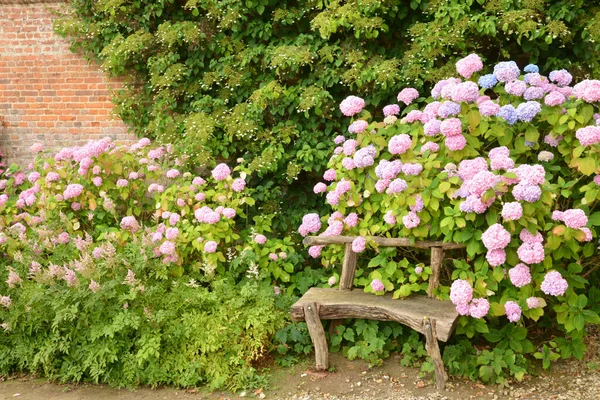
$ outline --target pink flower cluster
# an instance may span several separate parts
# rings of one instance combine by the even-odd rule
[[[314,233],[318,232],[321,228],[321,223],[319,215],[316,213],[311,213],[303,216],[302,223],[297,231],[303,236],[305,236],[309,233]]]
[[[231,172],[230,168],[225,164],[221,163],[214,168],[211,173],[213,177],[216,181],[221,181],[226,179],[230,176]]]
[[[584,211],[580,209],[569,209],[563,212],[559,211],[554,211],[552,215],[552,219],[564,222],[567,227],[575,229],[580,229],[586,226],[588,222],[588,218]]]
[[[411,104],[413,101],[419,97],[419,94],[417,90],[413,88],[405,88],[398,94],[397,99],[398,101],[403,103],[407,105],[407,106]]]
[[[501,224],[493,224],[482,235],[482,240],[484,245],[488,250],[486,257],[488,263],[492,266],[498,266],[502,264],[506,261],[506,253],[504,249],[507,247],[511,239],[510,234]]]
[[[530,283],[532,279],[530,270],[528,266],[522,263],[519,263],[508,271],[510,280],[514,286],[518,287],[522,287]]]
[[[585,80],[573,86],[573,94],[576,98],[581,99],[589,103],[592,103],[600,101],[600,80]]]
[[[363,132],[368,126],[368,122],[364,120],[357,120],[352,123],[348,128],[348,132],[356,134]]]
[[[385,287],[383,283],[378,279],[373,279],[370,285],[373,291],[378,292],[384,291],[385,289]]]
[[[122,219],[120,225],[121,229],[127,230],[133,233],[139,230],[140,226],[138,222],[134,216],[127,216],[123,218]]]
[[[600,126],[588,126],[578,129],[576,132],[576,136],[582,146],[588,146],[600,143]]]
[[[466,57],[460,60],[456,64],[456,69],[459,75],[460,75],[467,79],[471,78],[474,73],[483,70],[483,64],[481,58],[476,54],[471,54]]]
[[[508,202],[503,205],[501,214],[503,218],[507,221],[511,221],[520,219],[523,215],[523,210],[522,205],[518,202]]]
[[[523,242],[517,250],[518,257],[523,263],[528,264],[535,264],[539,263],[543,261],[545,257],[544,248],[542,244],[543,240],[542,235],[537,231],[535,235],[530,233],[527,229],[523,229],[520,234],[520,238]]]
[[[470,284],[466,280],[458,279],[453,282],[450,289],[450,299],[456,307],[457,312],[461,315],[470,315],[475,318],[483,318],[489,312],[489,303],[487,299],[473,299],[473,290]]]
[[[388,145],[388,149],[391,154],[396,155],[403,154],[411,147],[412,143],[412,139],[409,135],[405,134],[401,134],[392,137],[389,141]]]
[[[509,321],[512,322],[516,322],[520,320],[521,318],[522,311],[520,307],[516,302],[512,301],[507,301],[504,306],[505,312]]]
[[[221,215],[216,210],[212,210],[209,206],[204,206],[194,211],[194,215],[198,222],[203,223],[214,224],[220,221]]]
[[[340,103],[339,107],[342,113],[346,116],[352,116],[356,114],[361,112],[365,105],[365,101],[357,96],[349,96]]]
[[[568,288],[568,283],[562,276],[558,271],[549,271],[545,276],[540,288],[544,293],[549,295],[556,296],[561,296],[565,293]]]
[[[354,239],[352,243],[352,251],[356,253],[360,253],[364,251],[366,246],[366,239],[362,237],[359,236]]]

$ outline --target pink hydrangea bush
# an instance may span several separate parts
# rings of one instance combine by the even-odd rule
[[[600,214],[594,207],[600,196],[600,132],[594,116],[599,112],[600,80],[587,80],[577,83],[567,71],[552,71],[548,77],[529,65],[524,72],[514,61],[502,61],[493,68],[493,73],[485,75],[483,61],[476,55],[470,55],[456,64],[458,76],[437,82],[428,98],[410,88],[401,89],[397,97],[398,104],[388,105],[381,111],[385,121],[370,121],[361,113],[361,121],[369,122],[369,130],[335,139],[342,149],[332,152],[325,178],[328,184],[315,190],[331,207],[331,215],[311,216],[314,221],[329,221],[325,226],[301,224],[301,233],[316,235],[344,235],[356,237],[352,247],[369,266],[357,280],[367,293],[382,286],[396,298],[426,291],[402,249],[373,248],[369,236],[398,237],[459,242],[467,247],[463,253],[451,251],[452,257],[465,260],[442,285],[437,295],[452,301],[462,318],[457,331],[473,336],[484,324],[512,323],[528,326],[530,320],[548,319],[570,339],[584,334],[583,324],[572,321],[600,322],[596,312],[584,304],[577,313],[567,306],[586,294],[590,284],[598,285],[596,240]],[[320,248],[318,254],[324,266],[341,265],[342,250],[329,246]],[[351,213],[357,216],[357,224],[345,224],[343,219]],[[590,269],[590,281],[581,276]],[[365,106],[357,103],[356,110]]]

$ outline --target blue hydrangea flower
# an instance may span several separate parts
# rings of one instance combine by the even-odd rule
[[[438,116],[442,118],[447,118],[448,116],[460,114],[461,108],[460,104],[450,101],[444,101],[440,106],[438,110]]]
[[[517,112],[517,116],[520,121],[529,122],[541,111],[541,106],[539,102],[535,101],[527,101],[527,102],[519,104],[516,111]]]
[[[528,147],[534,147],[536,143],[537,142],[533,142],[526,140],[525,141],[525,145]]]
[[[533,64],[528,64],[524,69],[525,72],[530,73],[539,73],[539,68],[537,65]]]
[[[479,86],[486,89],[489,89],[495,86],[498,82],[497,77],[493,74],[488,74],[480,77],[478,81]]]
[[[518,78],[520,74],[520,70],[517,65],[514,61],[504,61],[506,62],[501,62],[494,66],[494,74],[498,81],[503,82],[509,82]]]
[[[516,123],[518,119],[517,112],[513,105],[509,105],[511,104],[501,107],[500,111],[497,115],[497,116],[506,120],[508,124],[512,125]]]

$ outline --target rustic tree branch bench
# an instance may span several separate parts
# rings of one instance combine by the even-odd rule
[[[327,342],[321,320],[352,318],[386,321],[395,321],[405,325],[425,335],[427,352],[432,359],[435,371],[437,389],[444,389],[447,376],[442,361],[438,343],[438,339],[446,343],[454,330],[459,315],[450,301],[441,301],[434,298],[434,291],[439,285],[439,276],[445,250],[465,248],[461,244],[436,241],[418,241],[411,243],[411,239],[372,237],[366,238],[380,246],[411,247],[431,250],[431,265],[432,273],[429,279],[428,296],[415,295],[403,300],[393,300],[391,294],[380,296],[352,290],[357,260],[356,254],[352,250],[351,244],[355,237],[345,236],[314,236],[304,238],[304,245],[345,244],[345,252],[339,288],[311,288],[291,308],[292,321],[306,321],[315,350],[317,371],[329,369]]]

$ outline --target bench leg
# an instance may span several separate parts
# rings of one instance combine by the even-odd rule
[[[328,361],[328,348],[324,330],[318,312],[318,307],[316,303],[307,303],[304,307],[304,312],[305,318],[310,335],[312,341],[315,349],[316,365],[316,369],[319,371],[323,371],[328,370],[329,366]]]
[[[426,339],[426,349],[433,362],[436,378],[436,386],[438,390],[443,390],[445,387],[445,383],[447,379],[447,375],[444,368],[438,344],[437,336],[435,327],[436,323],[435,319],[430,319],[426,316],[423,322]]]

